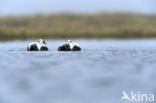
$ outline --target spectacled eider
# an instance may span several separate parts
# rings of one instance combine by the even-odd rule
[[[28,51],[47,51],[48,49],[47,45],[46,47],[46,43],[43,39],[39,39],[37,42],[33,42],[28,45],[27,50]]]
[[[81,49],[77,43],[73,43],[72,40],[68,40],[68,42],[58,47],[58,51],[81,51]]]

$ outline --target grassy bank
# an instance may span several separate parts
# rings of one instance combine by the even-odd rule
[[[3,40],[19,39],[40,38],[47,38],[51,39],[62,38],[155,38],[156,36],[156,16],[150,16],[131,14],[124,14],[118,13],[114,14],[110,14],[105,14],[82,15],[74,14],[64,14],[46,15],[42,16],[42,15],[31,16],[19,17],[0,17],[0,39]]]

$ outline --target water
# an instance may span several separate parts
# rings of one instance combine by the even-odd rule
[[[62,40],[54,41],[47,41],[48,46],[50,50],[46,52],[29,52],[25,50],[30,41],[16,41],[12,42],[0,43],[0,103],[130,103],[127,101],[121,101],[122,91],[126,91],[128,94],[132,91],[150,94],[156,94],[156,85],[155,81],[156,75],[156,40],[102,40],[76,40],[77,43],[82,47],[82,51],[78,52],[61,52],[57,51],[57,46],[66,41]],[[145,101],[141,103],[149,103]]]

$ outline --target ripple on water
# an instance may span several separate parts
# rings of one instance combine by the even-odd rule
[[[1,103],[41,103],[49,103],[53,102],[58,103],[88,103],[101,103],[105,102],[110,103],[116,102],[117,103],[121,103],[120,99],[121,95],[121,91],[125,90],[126,91],[136,90],[144,92],[147,91],[154,92],[156,89],[156,83],[153,82],[156,75],[156,70],[155,72],[156,64],[156,46],[156,42],[153,40],[137,40],[125,41],[103,40],[99,41],[91,40],[80,40],[78,41],[82,48],[82,51],[78,52],[58,52],[56,46],[60,44],[56,41],[48,41],[49,48],[49,52],[28,52],[25,47],[27,46],[28,42],[16,42],[0,43],[0,45],[3,49],[0,50],[0,100]]]

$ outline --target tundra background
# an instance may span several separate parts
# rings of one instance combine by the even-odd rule
[[[94,38],[102,39],[110,38],[119,39],[140,38],[155,38],[156,36],[156,16],[152,16],[135,14],[115,13],[111,13],[89,14],[72,14],[66,13],[64,14],[42,15],[31,16],[9,17],[0,17],[0,39],[3,40],[23,39],[38,38],[61,39],[70,38]]]

